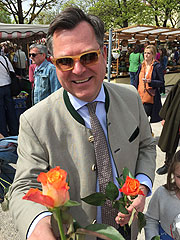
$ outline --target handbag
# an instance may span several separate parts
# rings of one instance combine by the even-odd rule
[[[147,86],[149,87],[146,87],[146,83],[144,83],[144,87],[143,102],[145,103],[149,103],[153,104],[154,102],[154,98],[156,89],[152,89],[154,88]]]
[[[16,76],[15,72],[9,70],[7,59],[3,56],[1,56],[5,59],[6,63],[6,67],[0,60],[0,62],[4,67],[8,73],[11,79],[10,90],[11,88],[11,96],[13,97],[19,95],[20,91],[21,93],[21,88],[20,81]]]

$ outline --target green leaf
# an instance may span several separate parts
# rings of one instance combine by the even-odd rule
[[[106,185],[105,194],[106,196],[109,200],[114,201],[119,195],[119,191],[117,187],[114,183],[110,182],[109,182],[107,186]]]
[[[81,198],[81,200],[91,205],[98,206],[103,206],[106,200],[106,195],[102,193],[98,192],[100,193],[94,193],[84,198]]]
[[[123,178],[125,182],[126,180],[127,175],[128,176],[134,179],[134,177],[131,172],[130,172],[128,168],[125,167],[123,170]]]
[[[160,236],[155,236],[150,240],[160,240]]]
[[[124,206],[122,202],[122,200],[119,200],[115,201],[115,203],[113,205],[114,208],[118,209],[118,211],[124,214],[129,214],[129,213],[125,207]]]
[[[120,188],[124,185],[125,181],[120,178],[116,178],[117,182],[118,181]]]
[[[82,205],[80,203],[76,201],[69,200],[63,205],[66,207],[72,207]]]
[[[125,240],[119,232],[120,231],[117,231],[114,227],[106,225],[107,224],[92,224],[90,225],[89,225],[84,229],[88,230],[98,233],[99,233],[106,236],[107,237],[114,240]]]
[[[143,227],[145,227],[146,223],[146,220],[144,214],[142,212],[138,212],[138,229],[140,234]]]

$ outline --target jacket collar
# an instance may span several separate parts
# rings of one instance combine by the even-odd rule
[[[85,124],[84,120],[80,115],[74,108],[70,101],[69,97],[66,90],[63,91],[63,96],[65,104],[68,110],[74,119],[76,119],[76,121],[77,121],[81,124],[85,126]],[[105,98],[105,109],[107,114],[109,107],[109,95],[106,87],[105,86],[104,84]]]
[[[44,67],[45,69],[48,63],[49,62],[45,59],[41,64],[40,66],[36,67],[35,71],[40,71],[44,69]]]

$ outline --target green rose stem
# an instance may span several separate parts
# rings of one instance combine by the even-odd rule
[[[53,211],[55,214],[55,218],[58,224],[60,234],[61,240],[66,240],[66,235],[65,237],[64,231],[62,219],[62,210],[61,209],[56,207],[56,208],[53,209]]]

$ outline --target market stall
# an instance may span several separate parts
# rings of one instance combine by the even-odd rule
[[[41,39],[46,36],[48,29],[49,25],[33,24],[8,24],[0,23],[0,42],[10,41],[14,43],[27,43],[31,42],[35,40]]]
[[[153,26],[141,25],[132,26],[125,28],[117,29],[112,31],[112,39],[109,39],[109,34],[107,33],[105,38],[105,42],[108,47],[109,41],[112,41],[112,47],[111,70],[111,78],[116,79],[118,78],[117,82],[126,82],[130,83],[128,68],[129,68],[129,55],[133,46],[133,45],[137,44],[142,46],[142,52],[143,48],[145,42],[151,42],[149,43],[154,44],[158,47],[164,47],[170,52],[175,48],[180,48],[180,29],[176,28],[169,28]],[[168,85],[174,84],[174,79],[180,79],[180,65],[174,66],[169,57],[167,69],[167,74],[165,74],[165,84]]]

